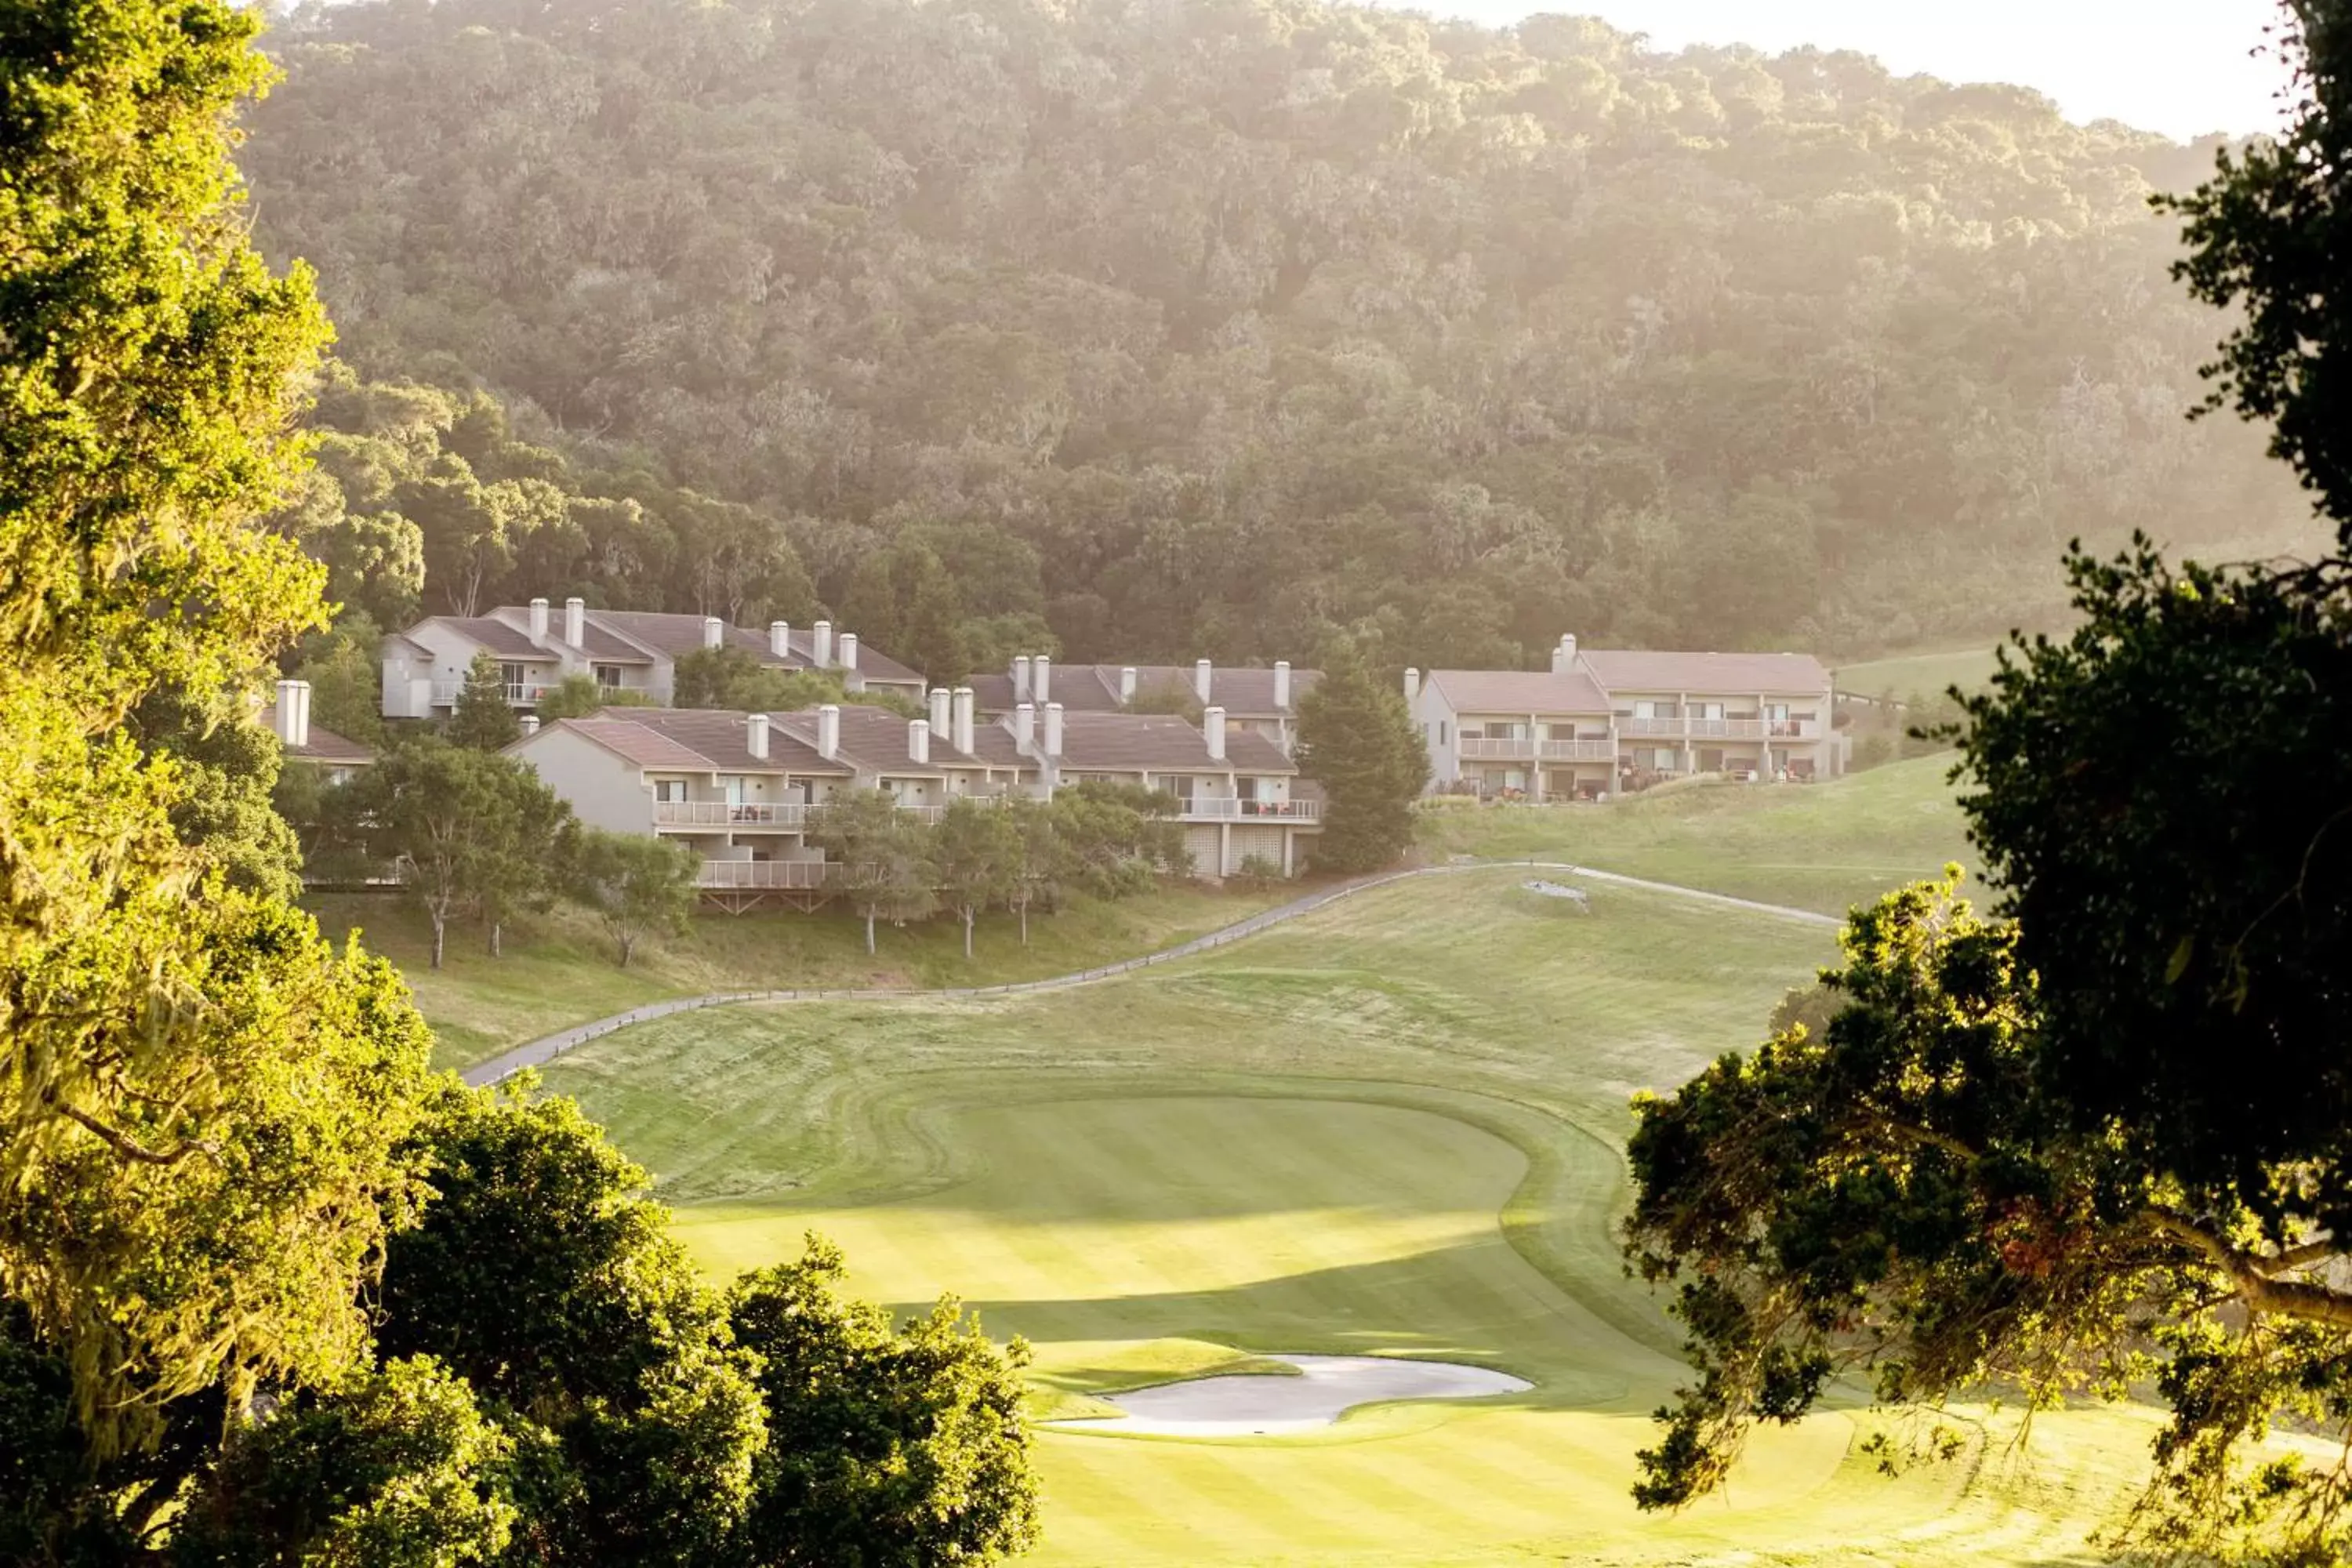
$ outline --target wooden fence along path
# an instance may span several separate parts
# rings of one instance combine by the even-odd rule
[[[1063,975],[983,986],[931,988],[856,988],[756,990],[716,993],[654,1002],[526,1043],[465,1071],[464,1081],[475,1087],[495,1083],[526,1068],[538,1067],[588,1041],[638,1024],[691,1010],[751,1003],[901,1000],[914,998],[971,998],[1053,991],[1093,984],[1217,949],[1364,891],[1415,878],[1514,868],[1570,873],[1593,882],[1653,892],[1837,930],[1844,923],[1840,917],[1552,861],[1525,859],[1460,862],[1370,875],[1330,887],[1276,907],[1161,952]]]

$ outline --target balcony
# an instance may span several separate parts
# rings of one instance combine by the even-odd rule
[[[1464,761],[1511,762],[1534,760],[1538,742],[1528,738],[1478,736],[1463,735],[1458,742],[1459,754]]]
[[[1615,721],[1618,733],[1622,738],[1643,739],[1680,739],[1684,737],[1685,721],[1680,717],[1664,718],[1622,716]]]
[[[1616,742],[1609,739],[1581,739],[1578,740],[1554,740],[1538,742],[1540,760],[1547,763],[1613,762],[1616,757]]]
[[[535,705],[544,696],[556,689],[558,681],[545,679],[534,679],[523,682],[507,684],[504,689],[505,700],[513,706]],[[432,682],[432,702],[437,706],[454,706],[466,683],[463,679],[450,680],[437,679]]]
[[[1255,820],[1319,821],[1321,802],[1307,800],[1267,800],[1202,795],[1181,800],[1178,816],[1183,819],[1213,821]]]
[[[810,806],[800,804],[737,804],[721,801],[656,801],[653,810],[656,826],[730,828],[738,827],[768,827],[798,831],[805,826]]]
[[[805,860],[707,860],[702,863],[697,880],[698,888],[722,889],[815,889],[825,886],[833,868],[826,862]]]

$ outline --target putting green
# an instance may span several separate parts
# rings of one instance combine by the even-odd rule
[[[1727,1497],[1673,1519],[1639,1516],[1626,1495],[1653,1409],[1685,1374],[1654,1301],[1623,1279],[1612,1239],[1628,1091],[1678,1081],[1712,1053],[1749,1041],[1776,996],[1831,954],[1823,930],[1598,886],[1589,918],[1523,891],[1509,871],[1402,884],[1345,902],[1235,948],[1085,990],[1016,997],[740,1008],[675,1018],[590,1043],[550,1073],[658,1173],[695,1253],[718,1275],[793,1253],[808,1228],[842,1242],[861,1291],[910,1309],[950,1290],[978,1307],[990,1329],[1036,1343],[1040,1414],[1085,1414],[1086,1394],[1202,1372],[1247,1370],[1250,1352],[1407,1353],[1492,1366],[1531,1380],[1531,1390],[1481,1401],[1370,1406],[1312,1435],[1202,1441],[1040,1429],[1047,1539],[1035,1561],[1060,1564],[1470,1563],[1525,1561],[1966,1563],[2065,1562],[2144,1458],[2145,1424],[2130,1415],[2042,1417],[2028,1477],[1968,1418],[1969,1458],[1885,1479],[1853,1447],[1867,1418],[1835,1412],[1758,1437]]]

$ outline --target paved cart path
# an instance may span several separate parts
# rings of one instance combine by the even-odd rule
[[[1841,917],[1558,862],[1529,859],[1474,861],[1406,869],[1353,879],[1283,904],[1164,951],[1067,974],[1030,981],[976,987],[785,989],[724,992],[654,1002],[531,1041],[464,1071],[464,1081],[478,1086],[494,1083],[525,1068],[540,1066],[583,1043],[626,1027],[685,1011],[749,1003],[894,1000],[928,997],[980,997],[1058,990],[1093,984],[1224,946],[1363,891],[1415,878],[1512,868],[1566,872],[1596,883],[1643,890],[1835,930],[1843,924]]]

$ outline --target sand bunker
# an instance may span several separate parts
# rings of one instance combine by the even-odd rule
[[[1053,1423],[1069,1429],[1189,1436],[1264,1436],[1301,1432],[1329,1426],[1346,1410],[1367,1404],[1402,1400],[1475,1398],[1527,1390],[1533,1385],[1523,1379],[1488,1369],[1455,1363],[1378,1357],[1286,1355],[1265,1357],[1297,1367],[1301,1375],[1222,1375],[1157,1385],[1101,1398],[1126,1412],[1122,1416]]]

